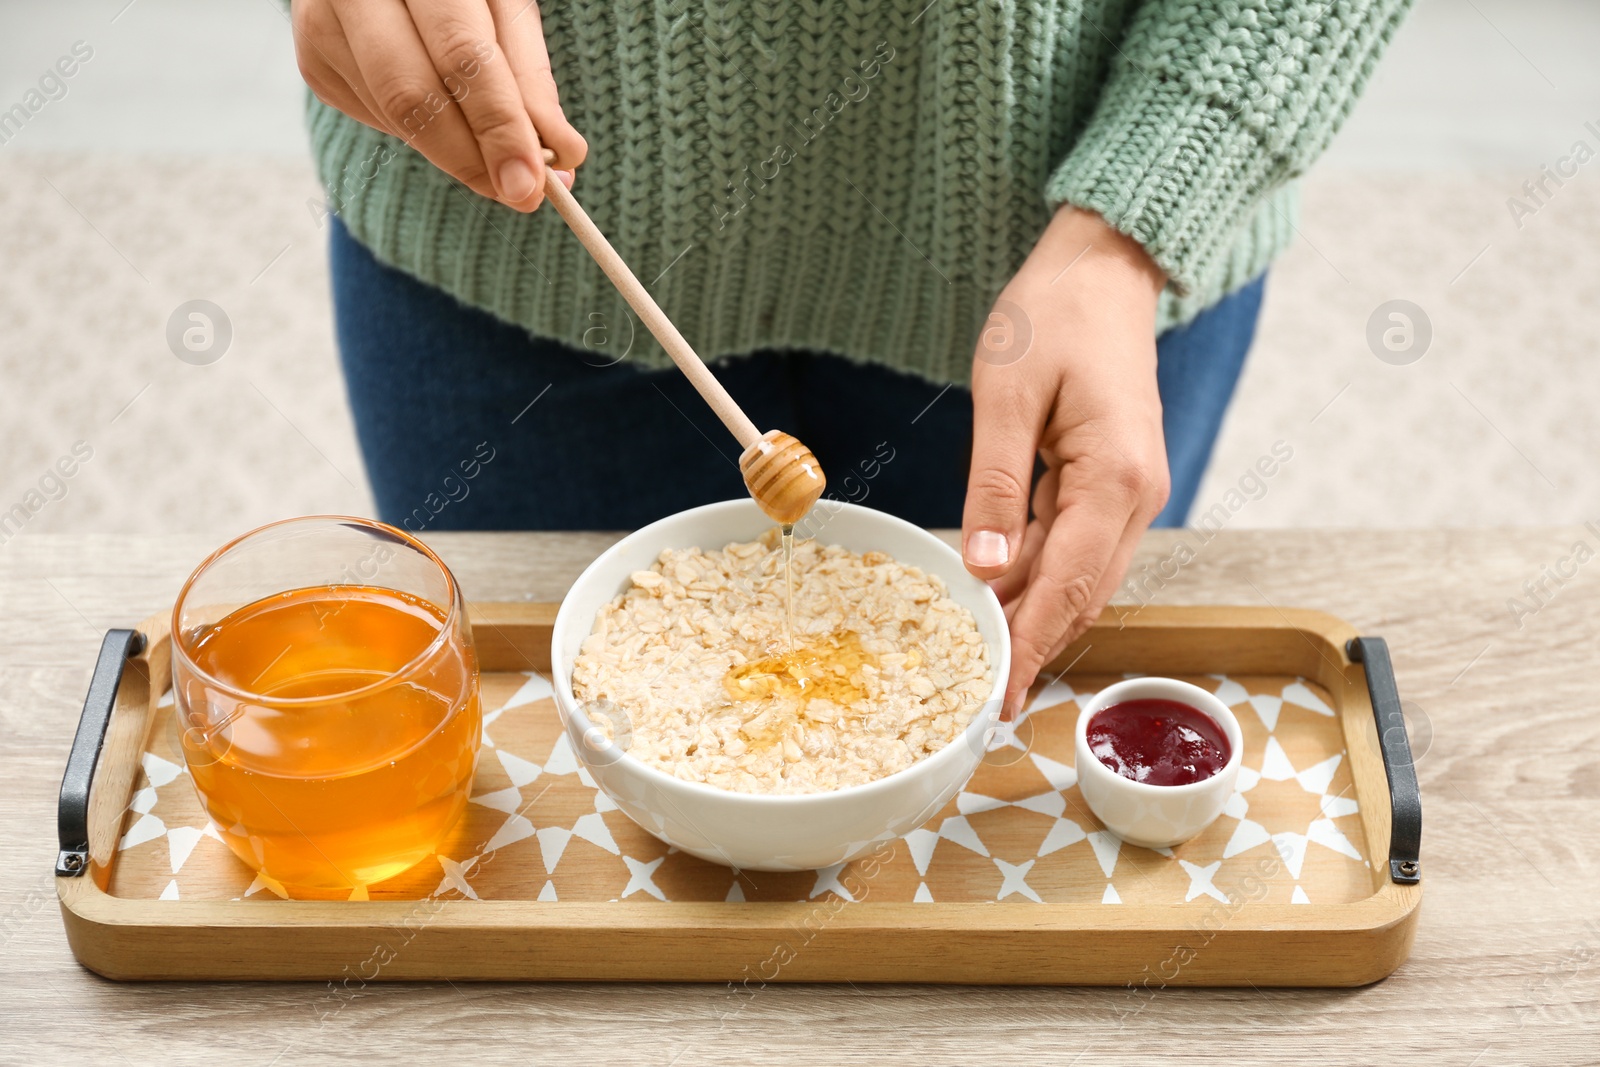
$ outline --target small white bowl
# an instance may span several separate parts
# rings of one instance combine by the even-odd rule
[[[1171,847],[1198,835],[1218,817],[1234,790],[1242,755],[1242,731],[1232,711],[1214,694],[1184,681],[1155,677],[1141,677],[1114,684],[1098,692],[1078,715],[1075,745],[1078,785],[1087,805],[1104,826],[1128,843],[1149,848]],[[1135,699],[1167,699],[1191,706],[1214,720],[1226,735],[1231,755],[1222,770],[1205,780],[1178,786],[1152,785],[1125,778],[1106,766],[1091,752],[1087,738],[1088,724],[1095,714],[1111,705]]]
[[[867,784],[816,794],[774,795],[740,793],[677,778],[629,756],[588,718],[571,690],[571,666],[601,607],[626,589],[632,572],[650,568],[664,548],[700,547],[709,550],[757,538],[773,524],[748,498],[703,506],[673,515],[632,533],[601,555],[581,574],[562,602],[552,633],[553,691],[559,714],[575,751],[601,790],[640,826],[668,843],[701,858],[742,869],[788,871],[825,867],[850,860],[921,825],[943,807],[971,778],[992,739],[1009,671],[1009,631],[1001,605],[986,583],[968,574],[958,553],[926,530],[884,513],[848,503],[823,500],[797,529],[797,537],[808,536],[858,552],[877,550],[944,580],[951,598],[971,612],[988,647],[994,682],[989,697],[962,736],[909,768]]]

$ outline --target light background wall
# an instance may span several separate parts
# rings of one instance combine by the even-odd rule
[[[95,52],[52,101],[0,150],[0,511],[22,497],[80,439],[95,454],[20,536],[50,531],[202,532],[219,540],[277,516],[320,511],[369,512],[372,507],[337,375],[321,229],[308,204],[319,200],[299,122],[303,96],[278,0],[100,0],[70,4],[0,2],[0,109],[16,101],[78,40]],[[1585,166],[1518,227],[1506,201],[1581,139],[1600,152],[1600,5],[1574,0],[1422,0],[1346,129],[1305,185],[1301,237],[1272,272],[1259,340],[1196,510],[1213,505],[1276,440],[1289,443],[1295,457],[1227,522],[1241,527],[1528,524],[1600,520],[1597,330],[1600,318],[1600,160]],[[199,297],[225,308],[234,336],[224,359],[203,368],[174,359],[164,332],[174,307]],[[1425,314],[1433,337],[1421,359],[1399,366],[1378,359],[1368,341],[1369,319],[1387,301],[1408,300]]]

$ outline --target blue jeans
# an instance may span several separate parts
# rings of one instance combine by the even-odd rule
[[[339,348],[356,427],[381,519],[416,532],[465,529],[630,530],[680,509],[743,495],[736,443],[676,369],[645,371],[606,355],[626,342],[615,337],[587,352],[540,339],[379,262],[334,218],[329,252]],[[928,527],[960,527],[972,438],[971,392],[831,355],[781,350],[719,362],[717,376],[758,427],[792,432],[813,450],[829,477],[830,491]],[[1173,493],[1156,525],[1180,526],[1188,513],[1253,335],[1263,287],[1260,278],[1185,325],[1158,338],[1159,376]]]

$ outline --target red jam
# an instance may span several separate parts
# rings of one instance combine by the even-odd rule
[[[1226,766],[1232,751],[1222,728],[1209,716],[1186,704],[1165,699],[1147,698],[1119,702],[1096,713],[1087,726],[1087,742],[1092,753],[1108,768],[1123,777],[1150,785],[1173,786],[1190,784],[1214,776]]]

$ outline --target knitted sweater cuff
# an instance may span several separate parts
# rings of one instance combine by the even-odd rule
[[[1125,68],[1109,86],[1085,132],[1047,182],[1044,196],[1052,209],[1066,203],[1097,212],[1119,231],[1136,239],[1167,274],[1172,290],[1179,296],[1208,291],[1242,229],[1251,224],[1269,193],[1290,177],[1292,171],[1227,109],[1196,95],[1178,82]]]

